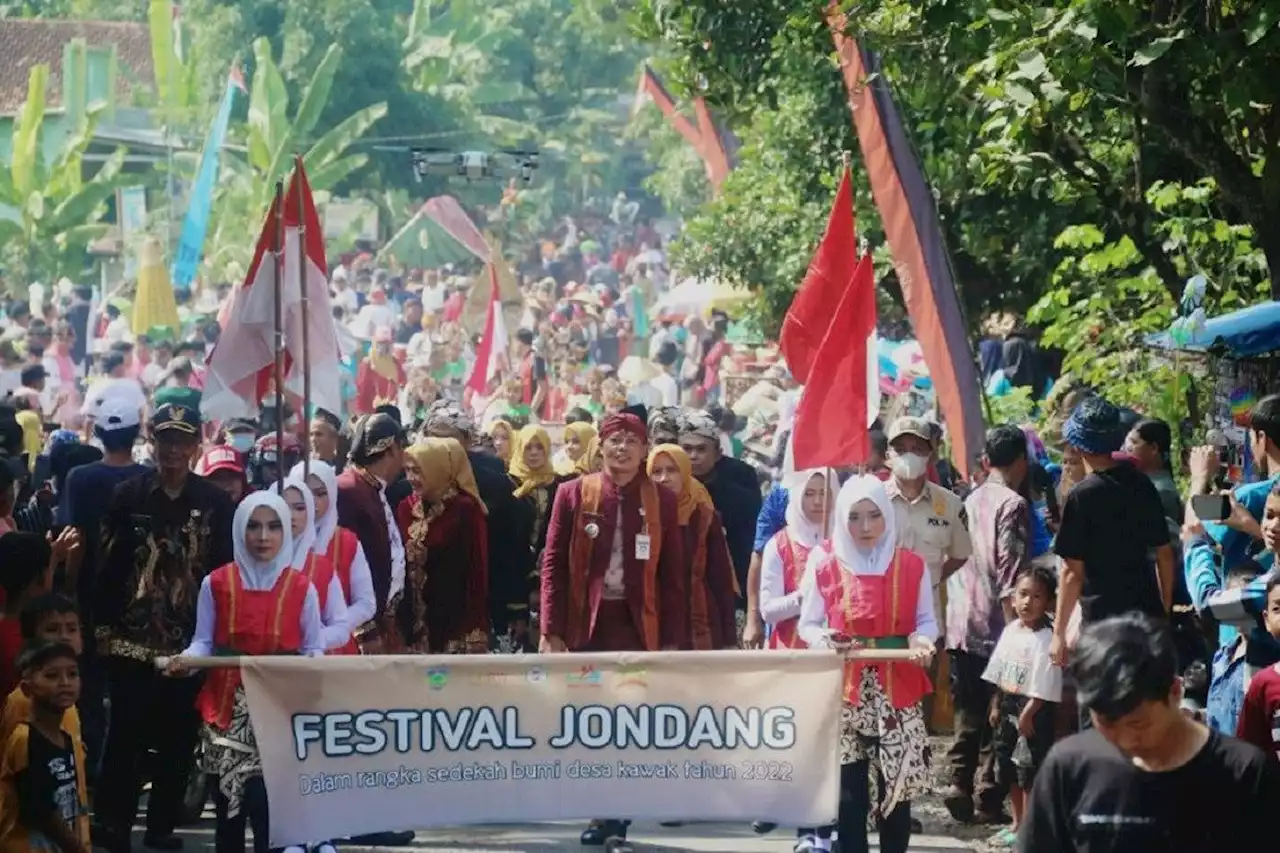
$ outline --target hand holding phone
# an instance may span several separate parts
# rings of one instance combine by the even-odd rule
[[[1231,516],[1231,507],[1230,496],[1226,494],[1210,494],[1208,495],[1193,495],[1190,500],[1192,509],[1196,517],[1202,521],[1223,521]]]

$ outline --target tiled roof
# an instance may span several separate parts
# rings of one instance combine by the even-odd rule
[[[19,110],[25,100],[30,67],[43,63],[51,69],[47,87],[47,108],[61,107],[63,52],[65,45],[75,38],[82,38],[89,47],[116,46],[117,64],[117,104],[127,106],[130,93],[141,84],[150,86],[154,78],[149,32],[147,24],[123,22],[37,20],[0,19],[0,100],[0,114],[10,114]]]

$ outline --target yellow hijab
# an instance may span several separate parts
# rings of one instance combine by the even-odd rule
[[[714,504],[705,487],[694,477],[689,456],[676,444],[663,444],[654,448],[648,457],[647,472],[652,474],[658,455],[666,455],[674,461],[681,474],[683,487],[678,497],[678,519],[681,526],[687,525],[693,513],[698,506],[705,506],[714,511]]]
[[[427,437],[408,447],[406,452],[416,463],[426,491],[436,494],[442,493],[452,486],[476,499],[484,513],[488,511],[481,499],[475,477],[465,450],[457,440],[452,438]]]
[[[510,423],[502,419],[496,419],[488,425],[485,431],[490,437],[494,437],[500,430],[505,431],[507,440],[507,457],[501,457],[506,464],[511,457],[514,440],[515,432]]]
[[[522,428],[515,436],[508,471],[521,482],[513,494],[517,499],[525,497],[536,488],[550,484],[555,481],[556,473],[551,462],[551,443],[549,435],[543,428],[535,424],[531,424]],[[530,444],[535,442],[540,444],[544,450],[544,464],[537,469],[530,469],[524,460],[524,451]]]
[[[565,425],[564,432],[566,436],[572,435],[577,438],[582,448],[581,454],[577,460],[569,459],[565,454],[555,468],[556,473],[562,476],[577,476],[589,472],[590,458],[590,452],[592,448],[592,442],[596,441],[598,433],[595,427],[589,423],[579,422]]]

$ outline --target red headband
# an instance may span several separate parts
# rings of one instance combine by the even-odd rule
[[[629,432],[642,442],[647,442],[647,434],[646,427],[636,415],[628,413],[620,413],[609,416],[604,422],[598,435],[602,441],[617,432]]]

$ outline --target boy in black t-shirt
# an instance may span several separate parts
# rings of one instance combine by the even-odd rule
[[[1020,853],[1191,853],[1267,848],[1266,838],[1274,836],[1274,809],[1280,801],[1280,767],[1256,747],[1217,733],[1183,713],[1175,647],[1169,630],[1161,623],[1138,613],[1087,625],[1074,652],[1071,669],[1080,703],[1088,708],[1095,727],[1056,743],[1036,776],[1018,842]]]
[[[1111,455],[1120,449],[1125,433],[1119,409],[1099,397],[1085,398],[1072,413],[1063,429],[1064,442],[1080,451],[1088,476],[1071,490],[1065,501],[1061,525],[1055,541],[1055,551],[1063,561],[1054,625],[1052,655],[1055,665],[1066,666],[1066,633],[1078,601],[1081,607],[1083,625],[1136,610],[1159,618],[1171,610],[1174,585],[1174,554],[1159,495],[1148,477],[1129,464],[1115,461]],[[1157,568],[1153,571],[1147,554],[1154,549]]]
[[[20,658],[23,692],[31,699],[31,712],[26,721],[20,722],[6,740],[0,760],[0,853],[31,853],[57,850],[61,853],[87,853],[90,849],[83,744],[65,728],[64,716],[80,697],[80,677],[76,650],[67,644],[38,641],[25,648]]]

